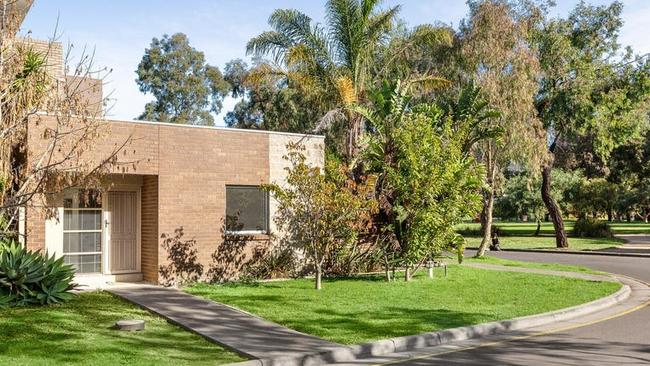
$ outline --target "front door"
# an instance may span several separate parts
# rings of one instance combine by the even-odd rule
[[[139,271],[139,267],[138,262],[139,258],[138,237],[138,231],[137,192],[133,191],[108,191],[108,213],[107,217],[108,235],[109,268],[110,273],[126,273]]]

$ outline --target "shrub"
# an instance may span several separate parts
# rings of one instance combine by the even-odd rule
[[[11,242],[0,242],[0,307],[13,306],[23,306],[31,304],[43,305],[67,301],[73,296],[70,292],[76,285],[72,283],[74,272],[73,267],[64,263],[63,258],[56,259],[52,256],[44,255],[38,251],[30,251],[13,241]]]
[[[593,238],[602,237],[612,237],[613,235],[610,227],[608,223],[592,218],[580,218],[575,224],[573,231],[574,236],[579,237],[589,237]]]
[[[239,279],[240,282],[247,282],[243,279],[246,277],[253,280],[271,279],[278,278],[297,277],[301,274],[299,259],[296,252],[293,248],[279,246],[267,252],[254,263],[245,266],[242,274]]]

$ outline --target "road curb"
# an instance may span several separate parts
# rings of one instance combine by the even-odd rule
[[[585,251],[570,251],[535,249],[515,249],[501,248],[501,252],[523,252],[540,253],[563,254],[588,255],[610,256],[627,257],[650,258],[650,254],[634,253],[625,253],[607,252]],[[477,250],[477,248],[466,248],[472,250]]]
[[[583,304],[545,313],[486,323],[409,336],[398,337],[350,346],[343,346],[308,354],[288,357],[257,359],[230,364],[232,366],[313,366],[329,363],[347,362],[374,356],[380,356],[396,352],[411,351],[427,347],[443,345],[447,343],[488,336],[532,327],[545,325],[574,318],[599,311],[625,301],[631,294],[631,287],[625,284],[614,294]]]

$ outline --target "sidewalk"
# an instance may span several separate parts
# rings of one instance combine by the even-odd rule
[[[626,242],[617,248],[613,248],[600,250],[602,252],[624,253],[629,254],[643,254],[650,255],[650,235],[646,234],[623,234],[619,235],[615,235],[615,237],[622,239]]]
[[[111,286],[105,290],[158,314],[167,319],[216,343],[220,344],[250,358],[265,358],[290,357],[302,354],[339,347],[340,345],[286,328],[253,315],[228,306],[200,298],[172,288],[142,284],[122,284]]]

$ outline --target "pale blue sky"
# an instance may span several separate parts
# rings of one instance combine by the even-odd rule
[[[114,101],[108,116],[119,119],[133,119],[142,112],[144,105],[150,98],[139,92],[135,80],[135,70],[151,38],[182,31],[188,35],[191,45],[204,52],[209,63],[221,67],[232,58],[245,58],[245,44],[252,37],[268,29],[266,22],[269,15],[275,8],[295,8],[307,14],[317,21],[323,22],[323,0],[187,0],[183,1],[159,0],[113,0],[109,2],[96,0],[36,0],[23,24],[23,33],[31,30],[33,38],[48,39],[54,34],[58,13],[60,40],[65,44],[74,44],[74,50],[79,50],[85,46],[96,49],[95,58],[97,64],[113,70],[108,79],[109,83],[106,87]],[[383,6],[402,4],[401,17],[410,25],[439,22],[450,23],[455,27],[468,11],[464,0],[385,0]],[[639,53],[650,53],[650,40],[648,36],[650,21],[650,0],[624,0],[625,7],[623,17],[625,21],[620,40],[625,45],[630,45]],[[574,6],[577,0],[557,0],[558,5],[553,13],[564,15]],[[221,114],[215,120],[218,125],[223,125],[223,116],[236,102],[228,99]],[[609,4],[609,0],[590,0],[594,4]]]

